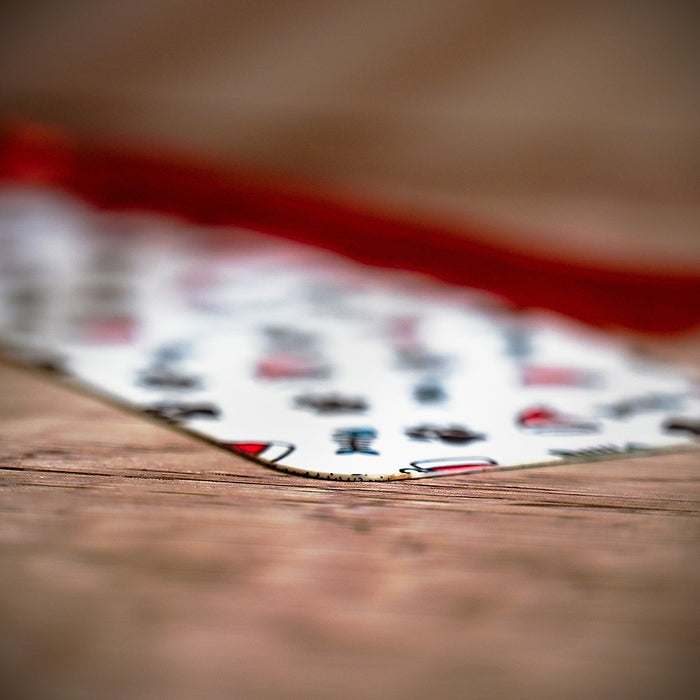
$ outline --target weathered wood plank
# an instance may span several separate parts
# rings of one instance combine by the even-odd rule
[[[689,698],[699,679],[697,660],[700,649],[699,462],[697,452],[408,483],[353,483],[319,482],[276,473],[13,368],[0,366],[0,562],[0,671],[10,698],[29,698],[376,697],[387,698],[462,697]]]

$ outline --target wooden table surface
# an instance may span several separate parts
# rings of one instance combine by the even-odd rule
[[[1,461],[0,516],[0,680],[7,699],[148,699],[191,700],[195,698],[691,698],[700,678],[698,453],[689,453],[412,482],[378,483],[323,482],[277,473],[131,415],[24,370],[0,364]]]

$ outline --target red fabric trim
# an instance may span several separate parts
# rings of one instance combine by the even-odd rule
[[[334,201],[325,195],[299,191],[298,187],[263,182],[246,174],[148,154],[74,143],[58,132],[39,127],[25,126],[7,130],[0,143],[0,178],[13,181],[43,183],[64,188],[101,207],[112,209],[136,208],[176,214],[204,224],[233,224],[335,251],[367,264],[427,273],[449,283],[487,290],[506,298],[519,308],[546,308],[598,326],[611,326],[652,333],[670,333],[688,330],[700,323],[700,275],[645,274],[582,266],[543,257],[515,253],[475,239],[467,224],[461,230],[384,216]]]

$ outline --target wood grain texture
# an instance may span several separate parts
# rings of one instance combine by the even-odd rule
[[[700,678],[697,665],[700,648],[699,463],[697,452],[415,482],[351,483],[322,482],[276,473],[86,397],[25,371],[0,365],[0,672],[4,697],[14,699],[221,698],[691,698]]]

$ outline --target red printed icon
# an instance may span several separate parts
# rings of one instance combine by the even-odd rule
[[[126,315],[117,315],[113,316],[94,316],[81,318],[77,321],[76,329],[82,340],[86,342],[102,345],[109,345],[128,344],[134,342],[138,325],[133,317]]]
[[[272,463],[276,462],[290,454],[295,449],[292,444],[280,441],[260,442],[254,442],[225,442],[219,443],[220,446],[234,451]]]
[[[546,406],[534,406],[521,411],[516,418],[516,424],[530,432],[544,434],[582,434],[595,432],[599,431],[599,425],[595,422],[569,415]]]
[[[330,368],[316,357],[312,355],[288,354],[280,354],[266,357],[258,363],[255,373],[258,378],[265,379],[297,379],[310,378],[321,379],[330,376]]]
[[[600,385],[601,381],[600,375],[594,371],[576,368],[557,366],[535,365],[523,365],[521,375],[521,381],[524,386],[568,387],[577,388],[590,388]]]
[[[406,467],[399,470],[402,473],[417,476],[435,476],[449,474],[474,473],[493,470],[499,465],[496,460],[486,457],[457,457],[455,458],[431,459],[412,462],[410,467]]]

